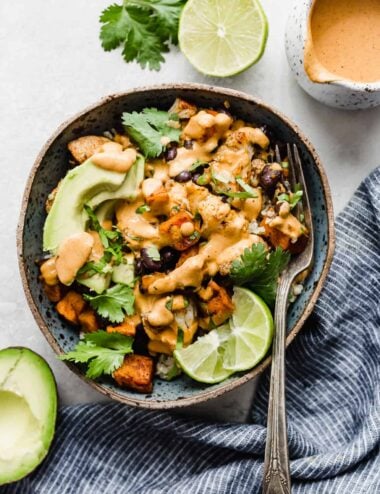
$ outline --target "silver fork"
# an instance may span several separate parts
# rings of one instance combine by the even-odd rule
[[[267,427],[267,436],[265,453],[263,487],[263,494],[290,494],[291,487],[287,438],[287,427],[285,397],[285,357],[286,335],[286,318],[290,288],[296,276],[310,267],[313,261],[314,241],[312,218],[306,183],[304,177],[300,156],[296,145],[287,144],[287,149],[289,168],[289,181],[293,191],[296,182],[300,183],[303,193],[302,201],[298,203],[295,209],[296,216],[300,218],[304,214],[304,223],[308,230],[309,234],[307,246],[303,252],[293,257],[289,264],[282,274],[277,288],[275,312],[275,332],[272,351],[272,360],[270,386]],[[277,162],[281,162],[279,149],[276,145],[275,156]]]

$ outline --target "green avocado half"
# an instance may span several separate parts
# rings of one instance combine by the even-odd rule
[[[47,454],[54,436],[58,401],[56,383],[52,372],[46,361],[32,350],[20,347],[0,349],[0,485],[19,480],[30,473],[40,464]]]
[[[145,159],[139,154],[136,161],[127,173],[120,173],[100,168],[92,163],[91,159],[69,171],[59,185],[58,190],[51,209],[45,222],[43,234],[43,250],[56,254],[60,243],[67,237],[84,231],[88,218],[83,206],[88,203],[94,210],[106,202],[109,206],[111,200],[124,199],[134,199],[140,183],[143,179]]]

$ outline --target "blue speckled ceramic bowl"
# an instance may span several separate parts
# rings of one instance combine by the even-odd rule
[[[122,111],[139,111],[149,105],[167,110],[177,96],[204,107],[221,107],[224,101],[228,100],[233,114],[247,121],[268,126],[279,141],[297,143],[303,160],[315,227],[315,263],[301,295],[291,307],[288,316],[288,344],[294,339],[316,302],[331,263],[334,246],[334,232],[331,196],[325,173],[314,149],[298,128],[276,110],[248,95],[231,90],[193,84],[175,84],[140,88],[107,97],[63,124],[46,143],[33,166],[24,195],[18,230],[18,252],[21,275],[28,302],[38,325],[57,355],[72,349],[78,340],[78,330],[59,318],[53,304],[47,298],[38,279],[39,273],[35,260],[41,256],[43,224],[46,216],[44,204],[49,193],[67,172],[68,158],[67,143],[77,137],[89,134],[99,134],[119,124]],[[129,405],[148,408],[163,409],[192,405],[220,395],[241,385],[256,376],[270,364],[269,356],[261,364],[248,372],[237,374],[219,384],[210,386],[197,383],[184,376],[169,383],[156,379],[153,394],[144,395],[116,387],[110,379],[95,381],[86,379],[78,367],[68,363],[71,369],[101,393]]]

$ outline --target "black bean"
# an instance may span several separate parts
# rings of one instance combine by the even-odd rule
[[[149,355],[148,348],[149,339],[145,331],[144,330],[143,324],[138,324],[136,327],[136,333],[132,346],[134,353],[142,355]]]
[[[270,165],[266,165],[261,173],[260,178],[260,184],[268,193],[273,193],[276,186],[282,177],[282,171],[271,167]]]
[[[179,252],[172,248],[168,246],[161,249],[160,254],[162,262],[163,268],[165,270],[169,270],[174,268],[179,258]]]
[[[143,264],[145,268],[148,272],[153,272],[160,271],[162,268],[162,264],[161,260],[156,261],[149,256],[149,252],[148,249],[144,248],[142,249],[141,250],[141,257]]]
[[[171,147],[167,149],[165,153],[165,157],[166,161],[170,161],[175,159],[177,155],[177,148],[175,147]]]
[[[186,170],[179,173],[179,174],[174,177],[175,181],[182,183],[188,182],[188,181],[192,179],[192,176],[190,172]]]
[[[143,262],[141,258],[137,258],[135,261],[135,276],[141,276],[143,275],[145,271]]]
[[[220,197],[222,201],[222,202],[227,203],[229,198],[227,198],[229,197],[223,194],[221,194]]]
[[[187,149],[192,149],[193,147],[193,143],[194,141],[190,139],[188,139],[184,141],[184,147]]]
[[[195,168],[194,169],[192,172],[192,175],[199,173],[199,174],[203,174],[204,170],[204,166],[205,165],[201,164]]]

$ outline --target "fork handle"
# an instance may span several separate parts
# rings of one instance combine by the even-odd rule
[[[286,274],[280,279],[277,291],[275,311],[275,334],[272,352],[272,360],[268,411],[267,426],[267,436],[265,453],[263,487],[263,494],[290,494],[291,490],[287,436],[286,406],[285,403],[285,351],[286,329],[286,317],[289,293],[292,280]]]

